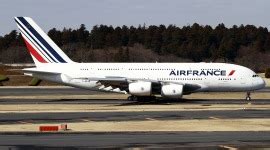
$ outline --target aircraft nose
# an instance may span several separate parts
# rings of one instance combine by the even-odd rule
[[[261,88],[264,88],[266,84],[265,82],[261,77],[258,82],[258,86]]]

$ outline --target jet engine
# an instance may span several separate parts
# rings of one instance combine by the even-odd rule
[[[152,87],[151,82],[137,82],[135,83],[130,83],[129,86],[129,93],[136,96],[150,96],[152,91]]]
[[[172,98],[182,98],[183,92],[183,85],[173,84],[169,84],[167,85],[163,85],[161,89],[161,95],[165,97]]]

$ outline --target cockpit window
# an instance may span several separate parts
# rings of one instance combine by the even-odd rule
[[[254,75],[251,77],[259,77],[259,75]]]

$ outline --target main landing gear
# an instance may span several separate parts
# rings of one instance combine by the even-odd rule
[[[137,101],[137,97],[135,96],[130,96],[126,99],[128,99],[128,101]]]
[[[251,100],[251,96],[250,98],[251,93],[249,92],[247,92],[246,96],[246,100],[249,101]]]
[[[156,97],[154,96],[132,96],[134,95],[130,96],[127,98],[129,101],[149,101],[156,100]]]

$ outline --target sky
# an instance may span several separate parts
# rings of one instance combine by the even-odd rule
[[[93,26],[103,24],[107,25],[120,26],[125,25],[130,26],[132,25],[136,27],[140,24],[146,24],[146,26],[153,25],[158,25],[162,24],[167,25],[172,24],[181,27],[187,25],[191,25],[196,22],[201,25],[210,25],[214,27],[220,23],[224,23],[227,27],[231,27],[233,25],[249,24],[266,27],[270,30],[270,0],[0,0],[0,36],[3,36],[12,30],[17,28],[13,18],[15,16],[28,16],[33,18],[41,28],[47,32],[54,27],[61,30],[65,27],[74,29],[79,28],[80,24],[85,24],[88,30],[91,30]]]

